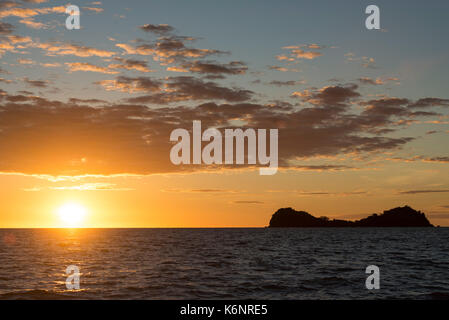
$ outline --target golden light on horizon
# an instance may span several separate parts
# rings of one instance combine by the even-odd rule
[[[69,228],[76,228],[81,226],[87,213],[87,209],[83,206],[77,203],[71,202],[65,204],[58,208],[58,214],[61,221],[64,227]]]

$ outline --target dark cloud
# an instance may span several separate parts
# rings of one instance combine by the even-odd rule
[[[113,69],[117,69],[134,70],[142,72],[151,72],[146,61],[142,60],[132,59],[125,59],[117,57],[113,59],[119,63],[113,63],[108,66],[108,68]]]
[[[30,80],[29,78],[25,77],[24,80],[24,82],[28,85],[32,87],[41,88],[47,88],[49,83],[48,81],[42,80]]]
[[[84,99],[74,98],[70,98],[68,102],[70,103],[68,104],[97,104],[102,103],[100,104],[105,104],[108,103],[104,100],[96,99]]]
[[[314,105],[337,107],[347,106],[347,103],[354,98],[360,97],[360,94],[357,92],[358,86],[354,84],[349,84],[345,86],[338,85],[336,86],[327,86],[320,89],[305,90],[301,92],[295,92],[291,95],[301,98],[305,102],[310,103]]]
[[[5,8],[9,8],[17,6],[17,3],[12,1],[1,1],[0,4],[0,9]]]
[[[215,62],[208,62],[194,61],[194,62],[183,64],[182,67],[189,71],[194,73],[207,74],[230,74],[228,75],[245,74],[247,70],[246,65],[242,62],[238,61],[234,61],[226,64],[222,64]]]
[[[449,99],[431,98],[424,98],[420,99],[415,102],[408,105],[409,108],[425,108],[437,106],[449,106]]]
[[[161,64],[166,66],[171,64],[180,65],[187,63],[191,59],[197,59],[206,57],[211,55],[224,54],[225,52],[219,50],[209,49],[202,49],[191,47],[186,45],[187,42],[192,42],[196,39],[192,37],[177,36],[173,35],[171,36],[167,36],[161,37],[154,41],[147,42],[149,41],[138,40],[139,44],[135,47],[127,44],[116,44],[116,46],[121,48],[129,54],[133,54],[153,56],[153,59]]]
[[[408,191],[401,191],[400,194],[414,194],[431,193],[445,193],[449,192],[449,190],[412,190]]]
[[[14,28],[14,26],[8,23],[0,22],[0,36],[2,35],[11,34],[13,32]]]
[[[413,112],[409,109],[417,108],[424,105],[422,101],[425,99],[420,99],[415,102],[404,98],[385,98],[363,101],[359,103],[366,108],[359,119],[360,125],[377,126],[377,127],[392,124],[395,118],[407,119],[420,117],[439,116],[439,113],[426,111],[415,111]],[[426,98],[427,103],[432,103],[431,107],[434,107],[444,105],[446,99]],[[426,105],[425,107],[430,107]]]
[[[154,94],[127,99],[128,102],[135,103],[144,103],[165,104],[173,102],[191,100],[223,100],[231,102],[239,102],[249,100],[254,92],[236,88],[228,88],[220,86],[214,82],[205,81],[191,77],[171,77],[165,82],[147,77],[130,78],[121,76],[113,80],[104,80],[97,83],[109,90],[117,90],[127,92],[151,92]]]
[[[268,83],[271,85],[280,86],[292,86],[296,85],[301,84],[304,82],[302,81],[295,81],[293,80],[285,81],[274,80]]]
[[[424,161],[429,162],[447,163],[449,163],[449,156],[443,156],[439,157],[432,157],[424,159]]]
[[[191,77],[172,77],[170,82],[166,84],[166,85],[169,90],[184,96],[190,96],[192,101],[193,100],[219,99],[231,102],[239,102],[249,100],[253,92],[249,90],[222,87],[213,82],[207,82]]]
[[[19,91],[17,92],[23,95],[33,95],[34,93],[30,91],[24,90]]]
[[[175,29],[171,26],[166,24],[153,25],[155,24],[145,24],[145,25],[138,27],[142,30],[148,32],[154,33],[158,35],[163,35],[169,33]]]
[[[408,99],[390,98],[384,98],[382,99],[365,101],[360,104],[368,107],[364,111],[365,114],[377,115],[380,116],[403,115],[409,112],[403,106],[410,102]]]

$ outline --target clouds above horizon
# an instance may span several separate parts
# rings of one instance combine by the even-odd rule
[[[302,106],[249,103],[224,103],[206,102],[193,107],[179,105],[174,107],[149,107],[145,105],[146,101],[136,101],[123,104],[109,103],[99,100],[72,99],[68,102],[47,99],[31,95],[11,95],[2,91],[0,98],[0,147],[3,151],[0,172],[17,172],[29,174],[68,175],[97,174],[148,174],[184,172],[193,172],[199,170],[220,170],[226,167],[174,166],[169,160],[169,152],[172,145],[169,141],[170,132],[177,128],[191,129],[193,120],[202,120],[203,129],[210,127],[225,128],[234,127],[232,120],[238,118],[244,128],[279,128],[279,154],[281,167],[299,170],[352,170],[350,165],[301,165],[295,160],[311,157],[378,152],[398,149],[416,138],[412,137],[390,137],[385,134],[402,128],[397,120],[414,116],[414,112],[397,111],[396,107],[406,110],[422,107],[427,108],[439,101],[444,107],[449,101],[445,99],[425,98],[414,101],[396,98],[372,100],[364,100],[354,84],[340,86],[329,86],[304,93]],[[170,89],[179,94],[196,94],[198,99],[217,99],[216,95],[204,90],[204,82],[197,86],[201,92],[196,92],[197,79],[182,77],[173,78]],[[161,83],[143,77],[121,79],[123,86],[131,86],[160,94]],[[351,106],[355,103],[366,110],[360,113],[354,112]],[[216,92],[227,93],[221,87]],[[157,96],[149,95],[150,100]]]
[[[417,133],[405,134],[402,129],[417,121],[446,121],[441,109],[449,106],[449,100],[444,97],[403,98],[376,94],[388,84],[399,84],[398,77],[368,73],[377,68],[375,58],[340,53],[340,62],[351,61],[358,63],[365,74],[357,74],[335,85],[310,84],[307,76],[293,77],[291,72],[307,73],[307,64],[316,66],[329,56],[334,47],[324,44],[295,44],[281,47],[277,44],[268,61],[262,61],[255,68],[252,54],[235,58],[230,51],[219,47],[216,39],[210,39],[212,45],[204,45],[201,37],[183,35],[174,25],[149,23],[130,26],[131,33],[123,34],[111,32],[103,35],[104,41],[80,41],[75,37],[39,36],[38,30],[19,35],[15,23],[41,29],[46,22],[32,20],[42,15],[65,12],[65,6],[51,6],[43,0],[29,0],[20,2],[1,2],[0,8],[0,52],[2,63],[0,83],[10,90],[0,89],[0,146],[2,153],[0,172],[58,175],[108,174],[149,174],[221,170],[225,167],[175,166],[169,162],[170,132],[177,128],[191,128],[192,120],[201,120],[204,127],[231,128],[279,128],[279,151],[281,167],[302,171],[342,171],[359,169],[356,163],[300,163],[313,157],[378,153],[386,151],[395,152],[421,136]],[[423,156],[428,162],[446,163],[447,154]],[[93,13],[102,13],[103,9],[90,4],[81,8]],[[62,90],[59,95],[49,93],[53,90]]]

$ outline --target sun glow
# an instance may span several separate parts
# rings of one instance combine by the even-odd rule
[[[58,208],[58,214],[62,222],[64,227],[69,227],[71,228],[80,227],[84,219],[87,212],[86,208],[79,204],[75,203],[67,203]]]

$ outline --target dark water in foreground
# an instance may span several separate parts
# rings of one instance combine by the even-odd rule
[[[30,229],[26,230],[0,229],[0,299],[55,299],[59,298],[102,299],[342,299],[403,298],[422,299],[449,298],[449,228],[374,229],[80,229],[76,230],[50,229]],[[78,265],[81,272],[81,290],[73,292],[65,288],[65,270],[68,265]],[[375,292],[365,289],[365,267],[372,264],[380,266],[381,288]]]

